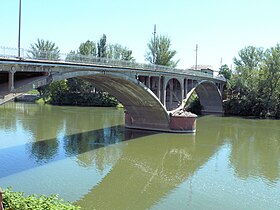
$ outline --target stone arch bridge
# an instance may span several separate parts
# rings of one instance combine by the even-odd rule
[[[196,92],[203,107],[203,112],[218,113],[223,113],[221,93],[222,93],[226,83],[226,79],[197,71],[175,69],[161,66],[141,64],[130,62],[115,61],[106,59],[95,58],[89,62],[84,60],[66,61],[58,61],[10,58],[0,56],[0,102],[1,104],[21,94],[52,82],[74,77],[78,77],[92,82],[97,87],[109,93],[114,96],[124,105],[126,112],[126,126],[132,128],[167,131],[172,131],[170,117],[175,110],[181,109],[194,91]]]

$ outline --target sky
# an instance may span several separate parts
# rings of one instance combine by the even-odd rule
[[[154,27],[156,23],[156,34],[168,36],[171,41],[171,49],[178,52],[173,60],[180,60],[177,67],[185,69],[195,65],[196,54],[195,49],[197,43],[198,47],[197,57],[198,65],[210,65],[217,70],[221,64],[227,64],[230,68],[233,64],[232,57],[238,57],[238,52],[246,46],[253,46],[267,48],[273,47],[280,42],[280,0],[274,0],[168,0],[140,0],[136,1],[130,0],[22,0],[21,33],[21,48],[29,49],[31,44],[36,42],[38,38],[54,42],[64,54],[77,49],[81,43],[89,40],[97,42],[104,33],[107,37],[107,43],[117,43],[130,49],[134,58],[140,63],[146,63],[145,56],[147,49],[147,44],[153,36]],[[0,46],[17,48],[18,44],[19,6],[19,0],[0,0]]]

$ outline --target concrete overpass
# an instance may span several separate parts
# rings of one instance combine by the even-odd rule
[[[9,55],[0,55],[0,103],[4,103],[21,94],[52,82],[70,78],[77,77],[93,82],[95,86],[109,93],[117,98],[124,106],[126,110],[126,122],[127,127],[153,130],[172,131],[170,123],[172,114],[184,105],[194,91],[196,92],[204,109],[203,112],[219,113],[223,113],[221,93],[226,83],[225,79],[221,77],[215,77],[204,72],[177,69],[161,66],[105,59],[93,57],[81,57],[69,59],[69,58],[62,59],[58,61],[29,59],[28,57],[23,58],[19,58]],[[175,130],[186,131],[183,127]]]

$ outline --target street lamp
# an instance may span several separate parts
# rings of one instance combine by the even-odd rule
[[[19,0],[19,23],[18,38],[18,57],[19,59],[21,55],[20,54],[20,45],[21,31],[21,0]]]
[[[154,26],[154,30],[153,34],[154,38],[154,47],[153,45],[154,48],[154,52],[156,49],[155,50],[156,46],[156,23]],[[153,59],[153,64],[155,64],[155,63],[156,57],[155,59],[156,55],[157,54],[154,54]]]

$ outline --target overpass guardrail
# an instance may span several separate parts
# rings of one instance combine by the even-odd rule
[[[61,53],[57,54],[50,51],[38,51],[34,52],[29,50],[24,49],[20,49],[20,58],[18,56],[18,49],[16,48],[5,47],[1,46],[0,49],[0,58],[25,59],[53,61],[70,62],[84,64],[90,64],[103,65],[115,67],[119,67],[136,69],[156,71],[172,73],[176,72],[177,73],[185,74],[202,77],[211,78],[219,80],[226,82],[226,79],[222,76],[215,76],[211,74],[199,71],[199,70],[184,69],[180,69],[164,66],[152,64],[138,63],[134,61],[116,60],[117,59],[104,58],[96,57],[92,55],[85,56],[75,52],[65,53]],[[31,54],[37,54],[35,56]]]

